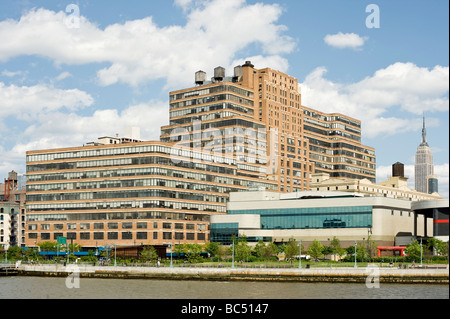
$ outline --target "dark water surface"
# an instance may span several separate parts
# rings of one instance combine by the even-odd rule
[[[449,285],[405,284],[385,284],[381,283],[379,288],[367,288],[364,283],[351,283],[347,284],[337,283],[297,283],[275,282],[232,282],[210,281],[182,281],[160,280],[122,279],[99,279],[83,278],[79,279],[79,289],[75,281],[70,281],[66,278],[34,277],[0,277],[0,299],[449,299]],[[68,288],[67,283],[75,288]]]

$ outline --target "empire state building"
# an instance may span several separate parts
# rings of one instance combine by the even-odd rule
[[[415,189],[420,192],[428,193],[428,184],[427,179],[429,176],[434,174],[433,159],[431,149],[428,144],[426,137],[425,118],[423,118],[422,139],[421,143],[418,147],[415,157]]]

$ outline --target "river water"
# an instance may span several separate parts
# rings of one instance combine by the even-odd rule
[[[363,283],[303,283],[281,282],[245,282],[235,281],[231,282],[215,281],[182,281],[139,279],[113,279],[81,278],[77,281],[66,278],[40,277],[0,277],[0,299],[190,299],[329,299],[449,299],[449,285],[405,284],[380,284],[379,288],[369,288]]]

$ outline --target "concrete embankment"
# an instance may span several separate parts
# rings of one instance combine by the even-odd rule
[[[316,268],[304,269],[290,268],[286,269],[266,268],[219,268],[171,267],[125,267],[81,265],[21,265],[19,269],[19,276],[33,276],[66,277],[75,273],[82,278],[106,278],[184,280],[205,280],[228,281],[238,280],[245,281],[278,281],[301,282],[338,282],[342,283],[369,282],[377,279],[381,283],[422,283],[449,284],[449,270],[445,268],[438,269],[418,268],[410,269],[379,268],[375,267],[359,268]]]

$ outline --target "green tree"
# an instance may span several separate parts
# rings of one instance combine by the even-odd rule
[[[308,248],[308,254],[317,261],[323,254],[324,247],[318,240],[314,240],[310,246]]]
[[[256,256],[262,259],[267,260],[277,253],[278,248],[275,244],[271,242],[266,244],[262,241],[264,240],[259,240],[254,249],[254,252]]]
[[[367,239],[366,246],[367,253],[367,257],[371,259],[371,257],[376,256],[377,245],[375,241],[373,241],[371,235],[369,235]]]
[[[92,262],[96,262],[97,261],[97,257],[95,256],[94,251],[90,250],[88,251],[88,256],[83,256],[81,259],[82,261],[92,263]]]
[[[430,238],[427,243],[429,248],[432,249],[434,249],[437,255],[443,256],[447,256],[448,254],[448,242],[444,242],[441,240],[434,238]]]
[[[254,248],[254,252],[257,257],[262,258],[263,258],[264,254],[264,251],[266,247],[266,244],[262,241],[264,240],[260,239]]]
[[[44,241],[46,242],[42,242],[38,243],[38,245],[40,249],[40,251],[57,251],[57,242]]]
[[[221,260],[227,256],[228,252],[231,251],[230,249],[223,245],[219,245],[218,249],[217,254],[216,256],[220,258],[220,260]]]
[[[266,261],[267,260],[274,256],[278,251],[278,249],[276,245],[272,242],[271,242],[267,244],[263,252],[263,257]]]
[[[181,258],[181,254],[184,254],[185,258],[186,256],[187,248],[185,244],[176,244],[178,245],[174,245],[173,249],[173,253],[177,254],[178,258]]]
[[[331,247],[332,254],[339,257],[339,259],[346,253],[345,249],[341,247],[340,241],[338,238],[334,237],[330,244],[330,249]]]
[[[300,253],[299,243],[294,239],[291,237],[288,243],[284,245],[282,250],[283,250],[286,256],[286,259],[291,261],[292,263],[293,258]],[[303,251],[304,249],[303,244],[301,248]]]
[[[206,252],[210,254],[211,257],[214,257],[218,255],[219,254],[220,244],[216,242],[210,242],[206,244],[204,248]]]
[[[145,246],[140,255],[140,260],[144,262],[153,261],[158,259],[158,255],[155,248],[152,246]]]
[[[359,261],[365,261],[368,256],[367,243],[364,241],[357,243],[357,251],[356,249],[357,259]]]
[[[235,250],[235,254],[236,260],[241,261],[246,261],[251,254],[251,249],[247,241],[246,236],[243,236],[238,239]]]
[[[27,261],[30,260],[36,260],[38,258],[39,254],[39,253],[38,249],[34,248],[28,248],[23,251],[24,256]]]
[[[68,247],[70,252],[78,252],[82,251],[82,247],[81,245],[76,243],[71,243],[73,244],[69,244]]]
[[[445,242],[441,241],[436,249],[437,249],[437,253],[438,255],[447,256],[448,258],[449,254],[449,242]]]
[[[183,255],[184,253],[184,258],[187,262],[191,263],[195,263],[201,261],[201,253],[203,249],[203,246],[199,244],[179,244],[174,247],[174,253],[177,253],[180,257],[182,253]]]
[[[9,247],[8,252],[8,258],[12,260],[22,259],[22,249],[20,247],[16,246],[11,246],[13,247]]]
[[[406,246],[405,252],[409,257],[412,261],[413,260],[417,262],[420,262],[421,251],[421,247],[418,241],[416,240],[414,240],[414,241]]]
[[[201,259],[202,245],[198,244],[185,244],[185,250],[186,258],[189,263],[195,263],[201,261]]]

